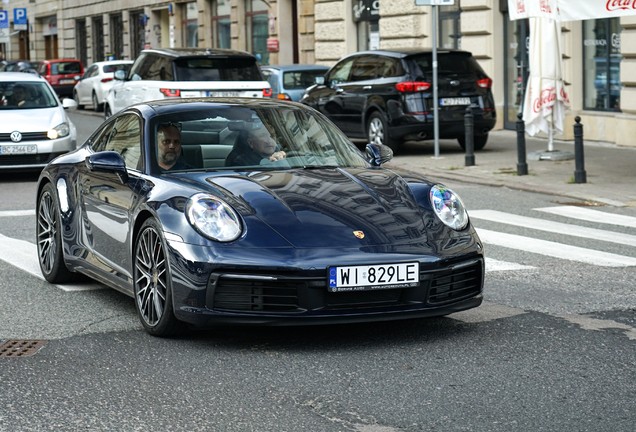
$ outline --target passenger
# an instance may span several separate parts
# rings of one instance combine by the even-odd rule
[[[13,87],[13,93],[9,104],[22,107],[22,106],[27,107],[32,107],[36,105],[32,100],[28,91],[24,85],[18,84]]]
[[[157,138],[158,160],[159,165],[162,171],[166,171],[192,169],[193,167],[180,158],[181,154],[181,124],[172,122],[161,123],[157,131]]]
[[[286,158],[286,153],[278,148],[275,140],[270,134],[266,128],[262,128],[256,131],[248,131],[246,141],[247,146],[243,146],[243,151],[234,158],[230,165],[239,166],[259,165],[263,159],[269,160],[271,162],[275,162]]]

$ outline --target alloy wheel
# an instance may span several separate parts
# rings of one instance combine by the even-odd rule
[[[165,253],[161,239],[158,232],[153,227],[148,227],[141,233],[136,252],[135,265],[138,272],[135,284],[135,294],[139,312],[145,323],[149,326],[154,326],[158,324],[165,311],[166,306],[168,289],[167,284],[167,274]]]
[[[370,143],[380,144],[384,144],[384,127],[383,123],[381,119],[375,116],[369,123],[369,127],[368,138]]]
[[[55,203],[51,194],[47,190],[41,195],[38,216],[37,231],[38,253],[41,265],[45,273],[49,274],[53,271],[55,264],[57,246],[56,241],[58,225],[55,212],[56,210]]]

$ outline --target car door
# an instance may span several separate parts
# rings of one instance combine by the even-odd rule
[[[351,136],[365,136],[364,113],[368,104],[368,99],[373,96],[378,61],[379,57],[375,55],[364,55],[356,57],[351,69],[348,82],[342,83],[339,87],[343,90],[334,97],[339,98],[344,109],[341,130]]]
[[[132,210],[137,198],[136,186],[139,180],[143,162],[141,144],[141,120],[136,114],[130,114],[119,117],[108,125],[93,146],[96,151],[115,151],[122,155],[130,176],[124,183],[117,173],[90,171],[83,163],[78,180],[85,222],[83,238],[86,245],[95,258],[93,263],[104,272],[104,276],[113,279],[115,283],[121,284],[121,279],[125,281],[131,278],[132,272],[130,251]]]
[[[82,104],[91,104],[91,95],[94,82],[98,73],[98,65],[93,65],[87,69],[80,80],[77,84],[75,88],[79,98],[79,102]]]
[[[345,132],[346,122],[346,116],[344,103],[344,99],[341,95],[344,91],[341,86],[349,81],[349,77],[355,58],[348,58],[335,65],[330,71],[326,77],[325,85],[318,89],[315,96],[317,109],[327,116],[335,125]]]
[[[133,65],[127,78],[119,85],[113,87],[113,99],[112,113],[114,114],[133,104],[140,102],[140,96],[142,92],[142,87],[148,85],[144,82],[144,76],[147,77],[149,68],[152,64],[156,56],[150,53],[141,53]]]

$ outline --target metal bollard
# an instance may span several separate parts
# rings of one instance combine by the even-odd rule
[[[474,145],[474,124],[472,110],[470,105],[466,108],[465,121],[465,149],[466,153],[465,158],[465,166],[475,166]]]
[[[525,132],[525,124],[522,119],[523,115],[522,113],[517,113],[518,120],[516,121],[517,141],[518,156],[517,171],[517,176],[528,175],[528,166],[526,162],[526,155]]]
[[[586,183],[586,172],[584,166],[584,158],[583,135],[583,126],[580,122],[580,117],[576,115],[575,120],[576,124],[574,126],[574,139],[575,143],[574,147],[575,151],[575,162],[574,183]]]

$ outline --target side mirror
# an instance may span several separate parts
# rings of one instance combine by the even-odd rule
[[[68,98],[66,98],[62,100],[62,105],[64,109],[75,108],[77,108],[78,104],[77,103],[74,99]]]
[[[378,167],[385,163],[390,161],[393,157],[393,150],[388,146],[379,144],[369,143],[366,147],[366,157],[368,162],[373,166]]]
[[[128,174],[125,162],[120,154],[114,151],[104,151],[91,154],[84,160],[89,171],[98,172],[116,173],[124,184],[128,181]]]
[[[126,76],[126,72],[123,70],[118,70],[114,72],[114,78],[118,80],[125,80]]]
[[[319,85],[324,85],[325,81],[325,80],[324,76],[319,76],[315,77],[315,83]]]

